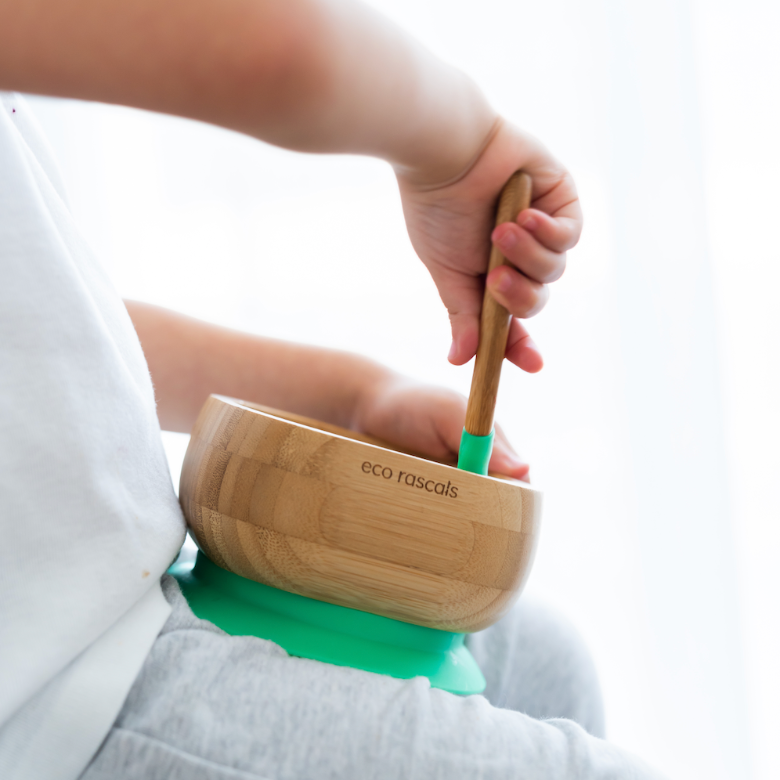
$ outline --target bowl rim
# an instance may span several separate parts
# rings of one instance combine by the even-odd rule
[[[396,447],[376,437],[347,429],[332,423],[326,423],[300,414],[277,409],[261,404],[214,393],[208,397],[230,406],[246,410],[259,415],[272,418],[293,426],[307,428],[323,434],[346,440],[352,443],[390,452],[394,454],[409,457],[427,464],[445,468],[457,472],[460,477],[486,479],[541,495],[542,491],[525,482],[494,472],[484,475],[459,469],[455,463],[447,463],[407,450]]]

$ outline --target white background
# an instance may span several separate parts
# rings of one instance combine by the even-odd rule
[[[566,612],[593,649],[603,684],[611,739],[643,756],[674,778],[774,780],[779,774],[780,693],[778,608],[780,539],[777,491],[780,380],[777,223],[780,207],[779,10],[762,0],[658,0],[650,5],[621,0],[467,3],[438,0],[375,0],[375,4],[445,58],[471,73],[503,114],[540,137],[574,171],[586,213],[586,230],[546,310],[529,325],[548,363],[536,377],[505,369],[497,413],[546,494],[543,538],[528,590]],[[449,325],[432,283],[408,244],[392,172],[378,160],[294,155],[209,126],[120,108],[36,99],[35,107],[61,160],[76,216],[124,295],[157,303],[236,328],[361,352],[421,379],[467,391],[471,369],[448,366]],[[166,434],[174,472],[187,440]]]

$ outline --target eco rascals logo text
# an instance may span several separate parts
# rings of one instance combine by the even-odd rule
[[[453,498],[458,498],[458,488],[449,481],[445,483],[404,471],[398,471],[396,482],[428,492]],[[362,462],[362,471],[366,474],[370,474],[390,481],[395,475],[392,468],[376,463]]]

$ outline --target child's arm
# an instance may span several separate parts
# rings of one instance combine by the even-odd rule
[[[496,118],[481,94],[465,75],[445,64],[368,6],[348,0],[99,0],[6,0],[0,7],[0,87],[131,105],[190,117],[236,129],[277,145],[304,151],[363,153],[384,158],[422,183],[435,184],[461,172],[485,140]]]
[[[153,379],[161,424],[167,430],[189,432],[209,392],[222,394],[294,412],[369,434],[402,448],[444,461],[456,462],[465,411],[465,398],[449,390],[417,384],[374,362],[352,354],[272,340],[215,326],[151,305],[129,301],[125,303],[142,344]],[[505,437],[499,430],[490,469],[520,479],[527,477],[528,467],[514,452]]]
[[[576,243],[582,219],[571,176],[540,144],[499,118],[473,83],[463,73],[443,63],[374,11],[351,0],[6,0],[0,5],[0,88],[121,103],[199,119],[235,129],[287,148],[316,152],[346,152],[373,155],[391,162],[398,176],[409,232],[418,253],[431,272],[452,320],[453,348],[449,359],[462,364],[474,354],[492,207],[501,187],[516,168],[525,168],[534,178],[534,206],[517,217],[520,224],[498,228],[493,238],[515,239],[514,245],[500,244],[515,269],[497,269],[488,281],[491,291],[517,317],[531,316],[546,303],[546,284],[560,277],[565,265],[565,251]],[[541,367],[541,357],[516,323],[510,335],[509,359],[531,372]]]

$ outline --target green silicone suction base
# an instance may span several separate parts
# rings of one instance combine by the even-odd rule
[[[469,433],[463,428],[458,460],[458,468],[464,470],[483,475],[488,475],[488,466],[493,449],[494,431],[486,436],[477,436]]]
[[[274,641],[292,655],[406,679],[418,676],[427,676],[432,686],[455,694],[468,695],[482,692],[486,684],[484,676],[464,643],[464,635],[415,625],[297,595],[247,579],[217,566],[199,551],[195,563],[175,563],[169,571],[177,580],[190,607],[198,618],[209,620],[231,635],[251,635]]]

